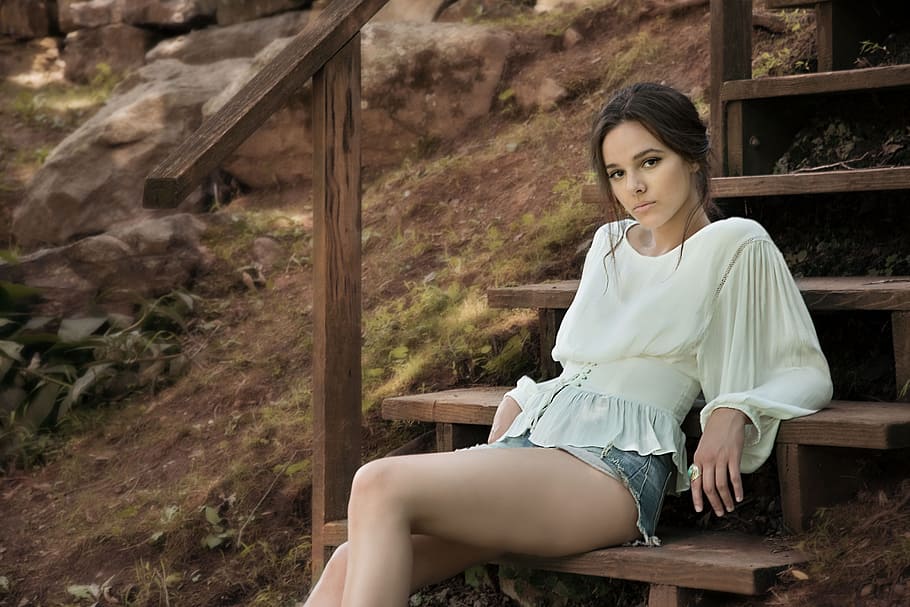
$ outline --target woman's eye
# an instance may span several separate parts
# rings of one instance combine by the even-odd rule
[[[620,170],[609,172],[608,177],[610,180],[614,180],[622,177],[624,173],[624,172]]]
[[[651,167],[656,166],[660,159],[658,158],[648,158],[643,162],[643,166],[646,167]]]

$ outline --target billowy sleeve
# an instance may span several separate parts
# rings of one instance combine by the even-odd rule
[[[780,421],[813,413],[825,406],[832,397],[832,385],[828,365],[819,345],[816,332],[802,297],[779,250],[768,238],[755,238],[742,243],[729,263],[714,296],[713,309],[698,349],[698,368],[703,392],[707,401],[700,418],[703,430],[711,413],[719,406],[742,411],[752,423],[747,426],[741,465],[742,472],[753,472],[767,459],[773,446]]]

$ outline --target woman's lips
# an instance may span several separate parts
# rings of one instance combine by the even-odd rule
[[[656,202],[645,202],[638,205],[633,208],[633,211],[639,212],[647,210],[652,207],[655,203]]]

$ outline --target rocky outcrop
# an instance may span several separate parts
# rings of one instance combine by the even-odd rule
[[[175,30],[186,30],[195,25],[214,22],[218,0],[123,0],[122,17],[124,22],[132,25],[154,27]]]
[[[187,64],[202,64],[225,59],[241,57],[253,57],[274,40],[292,36],[304,28],[310,17],[310,13],[305,11],[295,11],[234,26],[222,27],[211,27],[193,31],[187,34],[170,38],[160,43],[147,53],[145,60],[149,63],[162,59],[175,59]]]
[[[51,32],[54,21],[56,5],[45,0],[1,0],[0,5],[0,34],[23,39],[28,39],[48,36]]]
[[[23,257],[14,264],[0,262],[0,280],[24,284],[40,289],[46,299],[40,313],[48,315],[71,315],[89,311],[98,305],[109,311],[130,312],[137,298],[155,297],[187,284],[210,263],[210,254],[199,243],[206,224],[192,215],[180,214],[140,221],[66,246],[42,250]]]
[[[309,7],[311,3],[303,0],[217,0],[216,12],[217,22],[219,26],[226,26],[254,20],[292,10],[298,10]]]
[[[67,79],[74,82],[87,83],[96,75],[99,64],[106,64],[115,74],[143,65],[146,53],[158,38],[150,31],[124,24],[114,24],[95,28],[79,29],[68,34],[65,40],[63,58],[65,62],[64,74]]]
[[[59,245],[81,236],[98,234],[121,222],[142,215],[141,196],[144,179],[149,171],[200,125],[202,104],[243,73],[249,60],[231,59],[205,66],[191,66],[172,60],[162,60],[141,68],[119,88],[103,108],[55,148],[35,177],[23,203],[14,211],[12,230],[19,243],[28,248],[48,244]]]
[[[409,22],[428,23],[434,21],[447,6],[453,3],[453,0],[391,0],[373,17],[372,22],[376,23],[383,22]]]
[[[61,31],[68,33],[79,29],[100,27],[113,24],[122,23],[122,11],[124,0],[58,0],[59,24]]]
[[[389,166],[398,162],[421,142],[452,138],[489,112],[512,42],[512,35],[480,26],[449,24],[370,23],[363,30],[362,104],[364,133],[361,141],[364,165],[375,167]],[[312,153],[310,94],[308,88],[271,118],[239,148],[223,166],[227,171],[249,186],[264,187],[297,182],[311,177]],[[286,40],[273,43],[256,58],[245,77],[205,106],[206,115],[212,114],[225,103],[286,44]]]

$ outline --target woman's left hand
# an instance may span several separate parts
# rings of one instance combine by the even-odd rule
[[[703,498],[706,497],[717,516],[723,516],[725,510],[731,513],[734,509],[734,500],[741,503],[743,496],[740,467],[745,435],[745,425],[750,422],[745,414],[736,409],[720,407],[711,413],[693,458],[693,463],[699,467],[701,474],[691,484],[692,499],[696,512],[702,512],[704,504]]]

